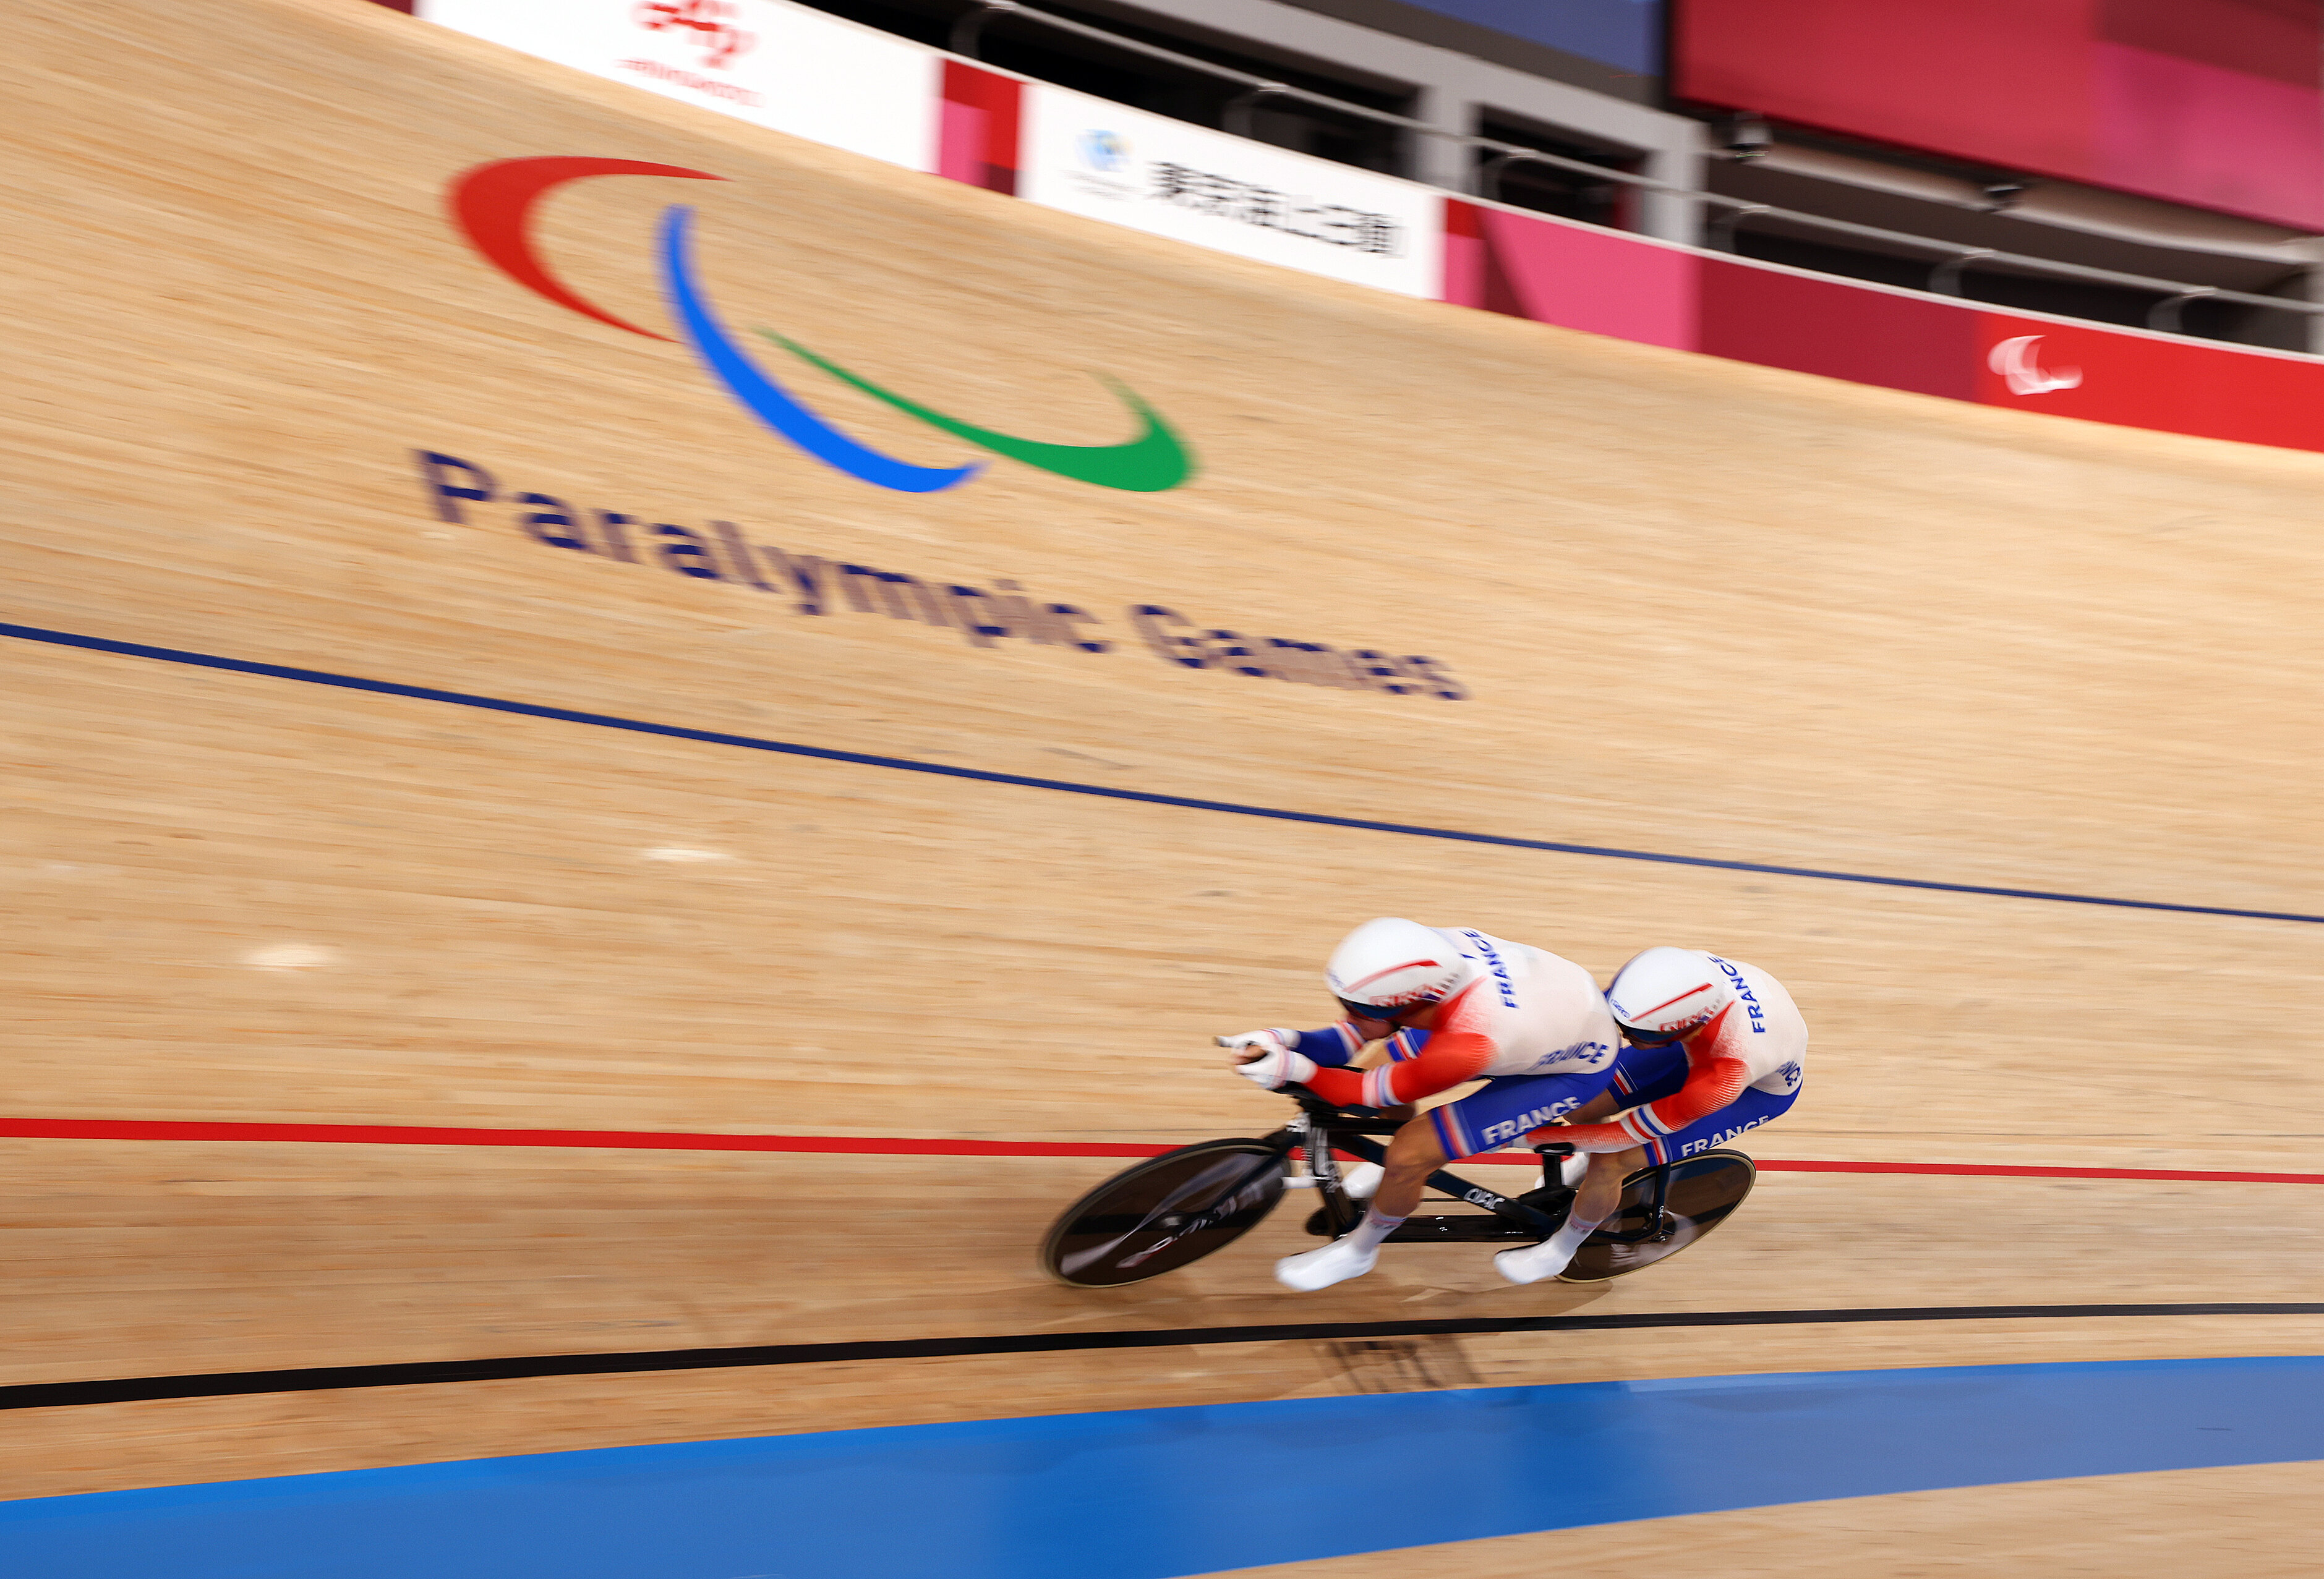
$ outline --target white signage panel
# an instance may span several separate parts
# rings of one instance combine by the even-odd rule
[[[771,129],[919,170],[934,169],[940,57],[923,47],[780,0],[419,0],[421,18],[552,61],[711,108]]]
[[[1443,198],[1428,188],[1142,112],[1069,90],[1028,83],[1024,89],[1024,136],[1017,194],[1027,200],[1245,257],[1412,296],[1434,298],[1441,284]]]

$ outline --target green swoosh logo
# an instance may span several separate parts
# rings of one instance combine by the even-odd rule
[[[1054,474],[1107,488],[1130,491],[1161,491],[1178,486],[1194,473],[1194,460],[1185,445],[1157,410],[1118,380],[1104,379],[1119,399],[1142,419],[1143,431],[1130,442],[1110,445],[1067,445],[1019,438],[956,419],[879,386],[785,337],[762,328],[759,334],[806,362],[913,418],[982,448]]]

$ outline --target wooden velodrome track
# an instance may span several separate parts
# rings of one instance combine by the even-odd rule
[[[1373,294],[1185,249],[733,124],[343,0],[10,12],[5,72],[5,622],[24,628],[988,773],[1537,840],[1984,886],[2312,916],[2319,904],[2319,457],[2103,427],[1838,384]],[[15,637],[0,691],[10,999],[0,1113],[32,1119],[219,1121],[1153,1143],[1261,1130],[1283,1106],[1219,1069],[1209,1033],[1327,1018],[1317,965],[1343,928],[1376,912],[1489,927],[1606,970],[1650,941],[1697,941],[1768,966],[1794,988],[1816,1035],[1806,1099],[1748,1148],[1771,1159],[2299,1172],[2319,1165],[2315,924],[1892,886],[1424,839],[661,737]],[[1771,1171],[1734,1225],[1673,1265],[1604,1289],[1503,1287],[1476,1249],[1405,1248],[1360,1283],[1296,1300],[1268,1281],[1299,1212],[1186,1273],[1103,1296],[1045,1284],[1029,1247],[1056,1207],[1118,1160],[19,1137],[0,1142],[1,1385],[503,1356],[915,1337],[1581,1313],[2315,1300],[2324,1208],[2315,1185]],[[2152,1315],[1257,1343],[537,1379],[26,1409],[0,1414],[0,1495],[19,1497],[583,1446],[1356,1390],[1941,1363],[2314,1353],[2318,1317]],[[1124,419],[1090,371],[1125,380],[1188,436],[1203,471],[1175,492],[1110,492],[1004,463],[953,491],[883,492],[784,446],[703,376],[685,350],[567,313],[483,263],[443,217],[446,183],[484,161],[567,153],[695,167],[724,183],[614,179],[567,187],[541,208],[543,252],[610,312],[659,328],[653,225],[686,201],[719,308],[973,421],[1074,444],[1113,443]],[[1453,1555],[1471,1575],[1719,1548],[1724,1574],[2114,1573],[2304,1573],[2319,1471],[2281,1465],[1939,1492],[1489,1542]],[[1111,652],[998,641],[543,544],[519,528],[518,491],[954,583],[1008,580],[1096,615]],[[1458,702],[1172,667],[1145,649],[1123,610],[1148,602],[1207,627],[1435,657],[1471,694]],[[918,464],[957,464],[963,446],[813,374],[818,409]],[[486,468],[499,496],[443,519],[413,467],[416,448]],[[1305,1565],[1383,1574],[1410,1554]]]

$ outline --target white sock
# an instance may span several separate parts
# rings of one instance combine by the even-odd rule
[[[1402,1216],[1384,1216],[1376,1207],[1369,1209],[1363,1220],[1347,1237],[1359,1251],[1369,1253],[1376,1250],[1388,1236],[1406,1220]]]
[[[1557,1255],[1569,1261],[1581,1245],[1598,1226],[1597,1223],[1575,1224],[1569,1218],[1546,1243],[1545,1253]]]

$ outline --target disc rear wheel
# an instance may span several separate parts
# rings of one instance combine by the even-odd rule
[[[1560,1281],[1591,1283],[1627,1274],[1667,1258],[1711,1232],[1739,1206],[1751,1189],[1757,1170],[1749,1157],[1732,1151],[1713,1151],[1668,1164],[1641,1170],[1626,1179],[1618,1208],[1579,1249]],[[1663,1219],[1657,1224],[1653,1211],[1655,1174],[1669,1174]]]
[[[1263,1219],[1280,1199],[1285,1181],[1285,1152],[1256,1140],[1236,1139],[1202,1143],[1142,1162],[1098,1186],[1058,1216],[1042,1244],[1039,1259],[1044,1271],[1062,1282],[1083,1287],[1115,1286],[1140,1281],[1188,1264],[1231,1243]]]

